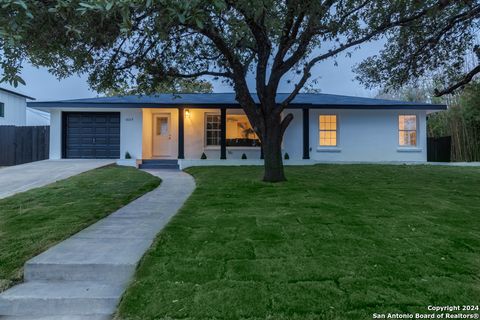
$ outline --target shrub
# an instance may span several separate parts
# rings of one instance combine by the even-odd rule
[[[204,160],[207,159],[207,155],[203,152],[200,159]]]
[[[451,146],[451,157],[452,161],[480,161],[480,82],[473,82],[467,86],[463,92],[450,100],[449,105],[449,109],[444,111],[430,114],[427,119],[427,128],[429,137],[436,137],[451,136],[452,145]]]
[[[241,157],[242,160],[246,160],[247,158],[247,157],[245,153],[243,153]]]
[[[132,158],[129,152],[126,152],[125,155],[125,159],[132,159]]]
[[[288,153],[285,153],[284,158],[285,160],[289,160],[290,158]]]

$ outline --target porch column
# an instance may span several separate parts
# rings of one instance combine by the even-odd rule
[[[220,132],[221,133],[220,140],[220,144],[221,150],[220,155],[220,159],[226,159],[226,108],[221,108],[220,111],[221,111],[221,115]]]
[[[178,159],[184,159],[184,107],[179,107],[178,110]]]
[[[309,108],[304,108],[302,109],[303,113],[303,159],[310,159],[310,155],[309,136]]]

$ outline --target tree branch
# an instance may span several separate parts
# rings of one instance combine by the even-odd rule
[[[442,8],[446,5],[440,1],[440,2],[430,7],[425,9],[414,15],[394,21],[388,21],[383,23],[373,30],[372,31],[357,39],[351,39],[333,50],[331,50],[310,60],[304,67],[302,78],[300,80],[295,86],[294,90],[291,93],[285,100],[280,103],[282,110],[294,99],[311,75],[310,72],[312,68],[316,63],[336,55],[343,51],[368,41],[389,29],[418,19],[427,14],[432,10],[438,8]]]
[[[462,79],[454,84],[447,87],[442,90],[435,89],[433,94],[437,97],[452,93],[459,88],[460,88],[471,82],[476,75],[480,73],[480,65],[477,65],[476,67],[466,74],[465,75]]]
[[[198,32],[212,41],[217,48],[223,55],[227,61],[231,70],[231,79],[232,79],[236,94],[236,99],[244,109],[249,119],[254,127],[264,129],[262,123],[260,123],[254,115],[262,114],[262,110],[256,106],[256,103],[251,95],[245,78],[247,70],[246,66],[244,66],[233,50],[231,50],[227,43],[221,36],[218,31],[211,22],[202,28],[200,28],[193,24],[185,26]]]
[[[270,57],[272,48],[272,44],[268,34],[267,29],[264,23],[266,13],[265,8],[261,8],[262,11],[260,17],[257,19],[246,11],[235,1],[226,1],[229,5],[240,13],[244,18],[247,25],[255,39],[256,45],[256,50],[258,57],[256,72],[256,90],[260,100],[263,101],[263,97],[265,93],[264,90],[266,83],[267,69],[268,61]]]
[[[197,77],[209,75],[209,76],[220,77],[232,78],[234,76],[229,72],[218,72],[206,70],[193,73],[185,74],[186,73],[181,73],[172,69],[171,69],[167,71],[167,75],[172,77],[187,78],[197,78]]]
[[[294,117],[292,113],[288,113],[282,121],[280,125],[281,125],[281,134],[283,137],[283,135],[289,124],[290,124]]]
[[[480,6],[477,6],[465,12],[450,18],[447,23],[444,27],[440,29],[425,40],[423,44],[418,48],[410,55],[408,57],[408,61],[414,59],[419,56],[422,52],[432,46],[438,44],[444,35],[453,28],[459,23],[462,22],[467,21],[480,14]]]
[[[282,35],[279,42],[277,53],[274,58],[272,69],[276,69],[282,63],[285,56],[289,48],[288,44],[292,42],[292,39],[296,39],[299,29],[304,18],[304,12],[299,13],[299,15],[295,20],[294,15],[294,9],[291,1],[287,1],[287,12],[284,25],[282,29]]]

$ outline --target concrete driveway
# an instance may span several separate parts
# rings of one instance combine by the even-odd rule
[[[14,166],[1,168],[0,173],[0,199],[34,188],[40,187],[78,174],[87,171],[110,164],[115,163],[115,160],[92,159],[93,160],[75,159],[63,160],[47,160]]]

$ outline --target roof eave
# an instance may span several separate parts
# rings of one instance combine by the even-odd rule
[[[12,90],[7,89],[3,88],[0,88],[0,91],[3,91],[7,93],[15,95],[21,97],[31,100],[36,100],[35,98],[19,93]]]
[[[217,109],[228,108],[240,108],[239,104],[227,104],[223,103],[213,104],[186,104],[144,103],[108,103],[104,102],[100,103],[88,102],[68,102],[55,101],[51,102],[28,102],[27,105],[34,108],[176,108],[180,107],[191,108],[213,108]],[[413,110],[447,110],[447,105],[429,104],[393,104],[389,105],[383,104],[376,105],[372,104],[317,104],[290,104],[291,107],[300,108],[325,109],[358,109],[381,110],[394,110],[398,109]]]

